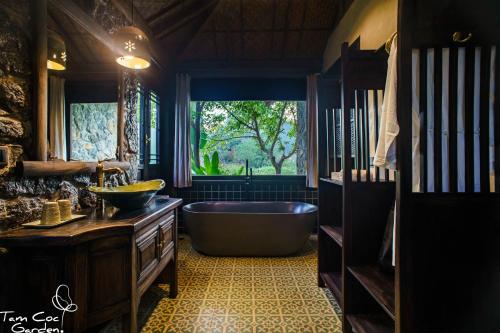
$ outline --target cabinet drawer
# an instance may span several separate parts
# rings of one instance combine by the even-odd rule
[[[159,229],[155,228],[145,234],[139,239],[137,241],[137,265],[138,281],[140,282],[149,275],[149,273],[155,269],[159,262],[158,258],[159,256],[158,250],[160,242],[159,235]]]
[[[173,246],[175,222],[175,215],[170,213],[166,220],[160,223],[159,227],[160,237],[160,255],[162,259],[165,256]]]

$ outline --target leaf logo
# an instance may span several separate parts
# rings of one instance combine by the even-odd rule
[[[69,292],[69,287],[63,284],[58,287],[55,294],[52,298],[52,303],[55,308],[62,311],[61,322],[61,329],[63,326],[64,316],[66,312],[72,313],[78,311],[78,306],[72,302]]]

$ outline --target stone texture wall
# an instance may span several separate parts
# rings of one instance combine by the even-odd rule
[[[20,178],[14,175],[13,168],[18,160],[32,160],[34,148],[32,140],[33,108],[32,98],[33,94],[32,63],[32,24],[30,16],[29,0],[16,0],[15,9],[6,9],[0,5],[0,145],[9,146],[9,164],[0,170],[0,231],[17,227],[23,223],[39,218],[43,202],[50,199],[67,198],[72,200],[74,208],[94,206],[96,202],[95,196],[87,191],[87,187],[97,181],[90,175],[81,175],[68,177]],[[126,102],[126,121],[125,126],[126,140],[126,157],[131,163],[131,170],[128,174],[129,181],[134,181],[137,173],[137,148],[138,144],[137,125],[134,112],[136,100],[133,90],[138,82],[132,74],[126,73],[125,78]],[[108,0],[94,0],[87,10],[106,30],[111,31],[126,24],[126,20],[111,7]],[[113,185],[124,184],[127,177],[112,175],[105,181]]]
[[[71,104],[71,118],[70,122],[71,130],[71,159],[88,161],[95,160],[102,160],[116,157],[117,139],[117,103],[84,103],[80,104]]]

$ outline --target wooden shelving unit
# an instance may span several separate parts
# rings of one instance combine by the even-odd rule
[[[331,127],[324,132],[333,135],[338,135],[338,124],[329,121],[342,119],[342,140],[328,140],[328,144],[338,145],[334,148],[323,147],[323,153],[340,152],[353,152],[349,154],[330,156],[322,160],[336,161],[326,169],[323,175],[330,176],[332,172],[341,172],[341,179],[319,178],[319,228],[318,279],[320,286],[329,288],[335,296],[343,311],[343,331],[349,333],[378,333],[395,332],[395,295],[394,274],[384,274],[377,265],[378,255],[381,247],[389,213],[395,199],[395,183],[387,181],[389,172],[376,169],[374,173],[367,171],[372,169],[371,163],[368,121],[370,119],[367,102],[368,91],[373,91],[374,95],[385,86],[387,55],[376,51],[361,51],[344,45],[342,51],[340,81],[342,85],[342,106],[334,110],[325,123]],[[353,113],[352,109],[359,110]],[[342,116],[338,117],[340,111]]]
[[[341,299],[342,291],[342,273],[340,272],[332,272],[328,273],[320,273],[321,278],[323,281],[326,287],[331,290],[334,295],[337,299]]]
[[[342,227],[336,226],[323,225],[319,228],[323,231],[329,236],[341,247],[342,247],[343,237],[343,231]]]
[[[395,329],[393,321],[389,320],[383,316],[377,315],[347,315],[347,319],[351,326],[354,332],[359,333],[393,333]]]
[[[390,275],[381,271],[381,269],[376,265],[365,265],[367,266],[352,267],[348,267],[349,271],[368,292],[391,318],[394,320],[395,316],[395,296],[394,275]]]
[[[342,220],[342,188],[341,184],[324,179],[321,179],[319,184],[321,194],[319,198],[319,205],[320,209],[319,218],[320,223],[318,233],[320,247],[318,259],[318,284],[323,287],[330,289],[336,299],[341,303],[342,295],[342,274],[343,276],[342,261],[343,229]]]
[[[360,169],[369,178],[371,151],[366,144],[370,128],[379,129],[379,124],[366,129],[366,90],[384,90],[387,63],[380,52],[363,51],[343,45],[340,60],[326,72],[342,86],[332,88],[331,98],[337,99],[326,107],[326,115],[318,114],[318,123],[328,128],[319,133],[320,178],[319,193],[320,204],[319,257],[320,286],[326,284],[331,288],[327,272],[340,272],[341,294],[337,299],[343,310],[343,333],[442,333],[496,332],[500,326],[498,307],[500,297],[498,261],[500,254],[500,162],[491,165],[491,145],[494,138],[495,155],[500,155],[500,117],[492,117],[491,100],[494,112],[500,111],[500,59],[498,53],[500,21],[493,15],[500,9],[499,1],[450,1],[438,8],[435,0],[398,1],[397,52],[397,118],[399,126],[397,141],[397,197],[394,183],[383,183],[382,177],[365,181],[359,179]],[[397,202],[395,243],[396,263],[393,274],[384,273],[378,266],[378,256],[390,209]],[[419,150],[415,151],[414,112],[418,106]],[[337,119],[338,111],[342,112],[341,141],[330,120]],[[465,29],[471,38],[457,43],[453,35]],[[328,179],[332,172],[342,172],[342,181]],[[420,182],[418,192],[414,185],[417,170]],[[449,138],[446,150],[442,145],[443,137]]]

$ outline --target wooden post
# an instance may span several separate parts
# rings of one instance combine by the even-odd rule
[[[118,99],[117,120],[118,118],[117,127],[117,157],[119,161],[124,161],[124,137],[125,115],[125,86],[124,71],[120,69],[118,75]]]
[[[35,34],[35,57],[34,61],[35,81],[36,118],[35,119],[35,145],[36,159],[40,161],[47,161],[47,128],[48,112],[47,108],[48,98],[48,81],[47,58],[47,0],[38,0],[34,2]]]

